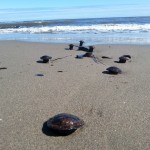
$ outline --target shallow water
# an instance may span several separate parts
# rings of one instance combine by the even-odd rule
[[[82,19],[72,19],[64,20],[34,21],[11,22],[1,22],[0,25],[0,40],[16,40],[31,41],[37,42],[60,43],[77,43],[81,40],[84,40],[86,43],[86,45],[101,44],[150,44],[150,17],[127,17],[123,18],[110,18]]]

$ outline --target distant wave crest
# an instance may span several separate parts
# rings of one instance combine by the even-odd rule
[[[91,32],[101,33],[102,32],[150,32],[150,24],[116,24],[100,24],[98,25],[79,26],[55,26],[49,27],[51,26],[37,27],[26,27],[10,28],[0,29],[0,34],[7,33],[41,33],[60,33],[58,32],[68,33]]]

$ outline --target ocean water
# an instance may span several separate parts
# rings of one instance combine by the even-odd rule
[[[83,19],[73,19],[51,20],[37,20],[31,21],[9,22],[0,22],[0,40],[13,40],[30,41],[36,42],[59,43],[77,43],[81,40],[84,40],[88,45],[101,44],[150,44],[150,17],[117,17],[115,18],[105,18]]]

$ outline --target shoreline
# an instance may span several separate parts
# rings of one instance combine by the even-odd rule
[[[95,63],[92,58],[75,59],[75,56],[85,52],[73,50],[64,50],[69,47],[67,43],[62,44],[16,41],[0,41],[0,67],[5,67],[8,69],[0,70],[0,87],[1,91],[0,96],[0,125],[2,142],[0,142],[1,148],[6,150],[15,149],[39,150],[54,149],[62,150],[71,149],[83,149],[117,150],[126,149],[149,150],[150,146],[150,114],[150,103],[149,99],[150,83],[150,72],[149,68],[150,64],[150,45],[141,46],[137,45],[95,45],[94,54],[102,63]],[[46,135],[42,129],[45,122],[51,117],[59,113],[70,113],[79,117],[84,120],[85,125],[74,133],[66,137],[50,135]],[[101,73],[108,67],[114,65],[122,69],[123,73],[118,75],[110,75]],[[47,64],[37,63],[42,55],[51,55],[52,59],[63,58]],[[120,56],[126,54],[131,55],[131,61],[128,61],[124,64],[115,63]],[[108,56],[113,59],[102,59],[101,56]],[[45,76],[35,76],[42,73]]]
[[[0,42],[16,42],[31,43],[35,43],[39,44],[37,43],[43,44],[58,45],[66,45],[73,44],[77,45],[79,44],[78,40],[75,44],[75,42],[69,43],[70,42],[62,43],[64,42],[60,43],[62,42],[55,43],[57,42],[49,42],[35,41],[21,40],[0,40]],[[111,44],[113,43],[109,43],[107,44],[92,44],[90,45],[97,46],[105,46],[109,45],[116,46],[150,46],[150,44],[144,44],[146,43],[141,44],[137,44],[133,43],[135,44],[128,43],[124,43],[116,44],[118,43]],[[91,46],[88,44],[89,45],[84,44],[85,47]]]

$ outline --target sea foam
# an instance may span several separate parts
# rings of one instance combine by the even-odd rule
[[[97,25],[78,26],[53,26],[35,27],[26,27],[12,28],[0,29],[0,34],[7,33],[60,33],[58,32],[68,33],[91,32],[98,32],[96,33],[103,32],[128,32],[126,33],[133,32],[150,32],[150,24],[99,24]]]

